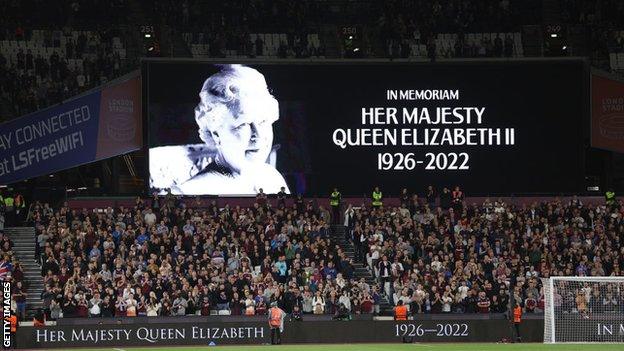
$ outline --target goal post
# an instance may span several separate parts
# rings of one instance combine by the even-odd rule
[[[624,343],[624,277],[588,277],[578,276],[576,277],[551,277],[542,279],[542,284],[544,299],[544,343]]]

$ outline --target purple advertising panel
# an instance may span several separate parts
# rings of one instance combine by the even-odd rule
[[[92,92],[52,107],[8,122],[0,125],[0,184],[8,184],[118,155],[140,149],[142,144],[141,84],[140,75],[135,74]]]

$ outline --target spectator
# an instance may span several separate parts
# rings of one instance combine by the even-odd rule
[[[18,281],[13,288],[12,295],[13,300],[16,302],[17,308],[16,310],[17,316],[20,321],[24,321],[26,316],[26,300],[27,294],[25,290],[21,281]]]
[[[188,306],[188,302],[184,295],[184,293],[179,293],[181,294],[178,294],[174,301],[172,306],[174,315],[182,316],[186,315],[186,310]]]
[[[305,203],[282,209],[257,206],[219,209],[213,204],[205,204],[205,208],[194,209],[174,204],[151,212],[157,217],[152,227],[145,224],[146,209],[139,200],[134,208],[113,208],[100,212],[34,206],[33,215],[38,218],[38,239],[42,237],[41,252],[50,311],[60,304],[65,317],[80,315],[70,307],[75,297],[84,296],[87,303],[86,313],[91,315],[97,284],[101,284],[101,316],[130,315],[128,299],[135,300],[136,315],[179,315],[180,298],[186,300],[185,314],[207,315],[218,310],[250,315],[254,304],[255,314],[265,313],[267,302],[275,301],[291,313],[297,305],[302,312],[335,314],[341,303],[353,313],[378,312],[383,298],[393,304],[400,300],[410,307],[410,314],[448,312],[470,313],[483,312],[487,301],[489,313],[497,313],[507,307],[510,297],[527,305],[527,297],[542,297],[538,277],[549,275],[594,274],[620,274],[621,268],[612,262],[617,250],[610,253],[599,251],[591,260],[585,257],[601,244],[616,248],[621,227],[607,225],[613,220],[616,224],[622,218],[617,206],[609,208],[558,200],[540,203],[523,208],[500,200],[486,200],[481,204],[463,204],[459,214],[454,209],[429,211],[428,206],[414,205],[414,211],[401,211],[396,208],[353,208],[353,228],[348,230],[348,241],[359,237],[363,257],[367,259],[375,280],[373,284],[354,279],[351,261],[326,232],[326,224],[321,218],[321,209]],[[564,247],[576,247],[582,255],[571,255]],[[548,224],[549,232],[543,231],[536,223]],[[95,245],[100,255],[89,255]],[[302,212],[294,217],[297,206],[302,206]],[[92,226],[99,222],[108,224],[102,228]],[[500,225],[500,229],[492,233],[490,227]],[[84,274],[74,268],[86,266]],[[80,250],[66,250],[75,244]],[[163,242],[172,243],[165,249]]]
[[[350,314],[348,309],[344,304],[340,304],[340,305],[332,319],[335,320],[349,320],[350,318]]]
[[[67,318],[74,317],[77,309],[77,302],[74,298],[73,293],[69,292],[65,297],[63,301],[62,308],[62,313],[64,318]]]
[[[323,314],[325,311],[325,300],[322,296],[320,291],[317,291],[316,294],[312,300],[313,312],[315,314]]]
[[[445,291],[442,297],[442,312],[445,313],[449,313],[451,312],[451,308],[453,301],[450,290],[446,290],[448,291]]]
[[[102,300],[101,300],[99,292],[95,292],[93,297],[89,300],[89,317],[100,317],[101,315],[101,308]]]
[[[146,225],[151,226],[153,226],[156,222],[156,216],[152,211],[151,209],[148,209],[146,214],[145,214],[144,218]]]
[[[487,296],[486,295],[484,291],[480,291],[479,294],[477,305],[478,307],[479,313],[489,313],[490,311],[491,302]]]

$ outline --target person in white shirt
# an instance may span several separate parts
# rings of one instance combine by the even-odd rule
[[[468,290],[469,290],[465,281],[462,281],[460,287],[458,287],[458,291],[460,295],[462,300],[466,298],[468,294]]]
[[[395,284],[395,292],[392,297],[393,297],[393,301],[395,305],[400,301],[402,301],[405,306],[406,306],[409,312],[410,309],[410,305],[411,299],[408,295],[408,289],[404,288],[399,285]]]
[[[442,304],[443,304],[442,308],[442,312],[446,313],[450,313],[451,311],[451,305],[453,301],[453,297],[451,295],[450,291],[445,291],[442,298]]]
[[[135,292],[134,287],[133,289],[129,283],[128,283],[126,287],[124,289],[122,294],[122,298],[125,300],[127,300],[132,297],[134,296]]]
[[[346,292],[342,294],[338,300],[340,306],[340,304],[343,304],[349,312],[350,310],[351,312],[351,301],[347,292]]]
[[[336,278],[335,283],[342,289],[346,286],[347,282],[342,275],[342,273],[338,273]]]
[[[173,302],[172,307],[172,311],[175,315],[182,316],[186,315],[186,309],[188,306],[188,302],[185,297],[181,294],[176,297],[176,298]]]
[[[312,300],[313,312],[315,314],[322,314],[324,313],[325,303],[324,299],[322,296],[320,291],[317,291],[315,295]]]
[[[355,211],[354,210],[352,204],[349,204],[344,214],[344,226],[348,228],[351,228],[349,227],[353,224],[351,222],[354,216]]]
[[[431,264],[431,268],[435,271],[438,272],[440,271],[442,267],[442,263],[439,260],[439,258],[436,254],[436,257],[435,255]]]
[[[161,304],[156,300],[155,299],[151,299],[146,306],[146,315],[149,317],[153,317],[158,316],[159,311],[161,307]]]
[[[244,301],[245,312],[245,315],[255,315],[255,311],[256,303],[252,295],[248,292],[246,292],[246,297]]]
[[[147,225],[151,227],[152,226],[156,223],[156,216],[151,209],[148,209],[146,214],[144,216],[144,220]]]
[[[101,313],[101,309],[100,304],[101,306],[102,301],[100,297],[100,293],[99,292],[95,292],[93,297],[89,300],[89,307],[90,305],[89,312],[89,316],[92,317],[99,317]]]

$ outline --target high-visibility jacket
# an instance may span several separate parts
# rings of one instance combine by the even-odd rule
[[[339,206],[340,201],[341,197],[341,193],[337,191],[335,191],[331,193],[330,200],[330,205],[333,206]]]
[[[522,309],[520,306],[516,306],[513,310],[513,322],[516,323],[521,323]]]
[[[271,327],[277,328],[281,326],[282,320],[282,311],[280,308],[276,307],[272,307],[269,311],[269,323]]]
[[[15,315],[11,315],[9,318],[10,324],[10,331],[13,333],[15,333],[17,329],[17,318]]]
[[[372,200],[372,205],[377,207],[382,206],[382,193],[381,191],[375,192],[377,191],[373,191],[372,196],[373,202]]]
[[[611,191],[607,191],[605,194],[605,200],[607,205],[612,205],[615,201],[615,192]]]
[[[7,196],[4,200],[5,205],[7,208],[7,209],[11,208],[12,209],[14,205],[14,198],[11,196]]]
[[[401,305],[395,307],[395,320],[402,321],[408,320],[407,319],[407,306],[403,305]]]

